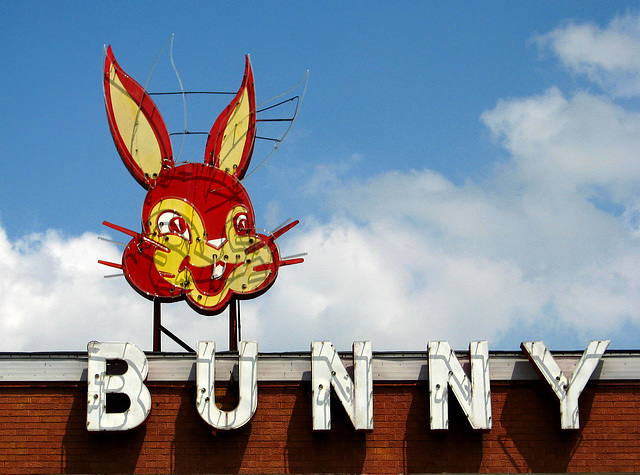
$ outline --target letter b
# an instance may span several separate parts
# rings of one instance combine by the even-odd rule
[[[148,389],[144,384],[148,371],[147,358],[139,348],[129,343],[104,343],[95,341],[88,344],[88,356],[87,427],[88,431],[122,431],[132,429],[139,426],[146,420],[151,408],[151,397]],[[116,400],[115,409],[108,404],[109,399]],[[129,401],[128,408],[120,403],[128,397]],[[125,364],[127,369],[121,371]],[[121,395],[126,397],[122,398],[115,395]],[[117,362],[121,363],[119,369]]]

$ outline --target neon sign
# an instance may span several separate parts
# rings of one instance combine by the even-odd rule
[[[129,430],[143,424],[151,410],[151,396],[145,384],[148,366],[145,354],[134,345],[127,343],[113,343],[91,342],[88,347],[87,427],[88,431],[116,431]],[[491,380],[488,345],[486,341],[474,341],[469,344],[470,373],[466,373],[448,341],[430,341],[427,346],[430,430],[449,430],[449,389],[458,402],[473,430],[492,430]],[[353,343],[353,379],[349,374],[332,343],[328,341],[314,341],[311,345],[311,391],[313,431],[326,431],[331,429],[331,390],[335,390],[336,398],[346,410],[355,430],[374,431],[373,415],[374,405],[373,355],[371,341],[361,341]],[[196,389],[195,404],[202,419],[216,430],[238,429],[249,422],[257,410],[258,392],[258,343],[242,341],[239,350],[239,401],[235,409],[228,411],[221,410],[215,403],[215,342],[199,342],[195,359]],[[580,429],[579,410],[579,398],[597,367],[611,340],[595,340],[590,342],[576,366],[568,376],[562,371],[546,345],[540,341],[522,342],[521,347],[531,363],[556,396],[559,404],[561,428],[567,431]],[[108,395],[114,393],[126,395],[131,404],[122,412],[108,412],[106,402]],[[126,371],[115,376],[108,373],[107,362],[117,360],[125,363]]]
[[[106,53],[104,76],[104,95],[109,126],[117,149],[128,171],[148,191],[142,209],[142,232],[136,232],[108,222],[104,224],[132,237],[124,251],[121,264],[99,261],[103,264],[122,269],[129,284],[143,296],[151,300],[168,301],[186,300],[191,307],[201,314],[211,315],[221,313],[233,297],[248,299],[264,293],[274,282],[281,266],[303,262],[302,258],[281,259],[275,240],[298,223],[294,221],[268,235],[256,232],[254,211],[248,194],[240,181],[246,174],[254,148],[256,137],[256,110],[253,72],[247,55],[243,83],[234,98],[218,117],[208,134],[202,163],[175,164],[169,133],[160,112],[147,91],[121,69],[109,47]]]

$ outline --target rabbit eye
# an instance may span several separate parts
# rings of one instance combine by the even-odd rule
[[[188,241],[190,241],[190,237],[189,228],[185,219],[180,215],[174,212],[168,211],[161,214],[158,218],[158,230],[161,235],[172,234],[179,236]]]
[[[249,223],[246,214],[242,213],[238,214],[235,218],[235,228],[237,233],[240,234],[246,234],[249,230]]]

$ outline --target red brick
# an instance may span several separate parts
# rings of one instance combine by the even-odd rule
[[[3,473],[116,472],[128,473],[233,472],[245,473],[342,472],[394,473],[401,472],[494,472],[521,471],[554,472],[572,471],[593,472],[640,470],[640,386],[632,383],[623,385],[590,384],[581,398],[581,430],[573,432],[559,430],[559,408],[557,400],[538,383],[516,384],[496,384],[492,389],[494,429],[485,433],[473,432],[455,401],[450,404],[450,430],[438,433],[429,430],[428,392],[424,386],[404,385],[376,385],[374,389],[374,431],[366,433],[357,433],[336,398],[332,404],[333,430],[321,433],[312,432],[310,389],[301,384],[260,386],[257,413],[249,425],[235,432],[214,432],[202,421],[195,408],[193,390],[182,385],[150,386],[154,407],[144,427],[129,433],[111,434],[92,434],[85,430],[86,393],[76,387],[0,387],[0,468]],[[215,397],[226,404],[234,404],[233,388],[217,388]]]

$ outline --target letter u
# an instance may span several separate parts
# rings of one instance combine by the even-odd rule
[[[215,429],[224,430],[238,429],[250,421],[255,413],[257,406],[257,366],[258,346],[257,342],[247,342],[241,341],[239,348],[239,401],[237,406],[234,410],[226,411],[219,409],[215,402],[215,342],[199,342],[197,349],[196,372],[197,394],[196,403],[199,414],[205,421]]]

